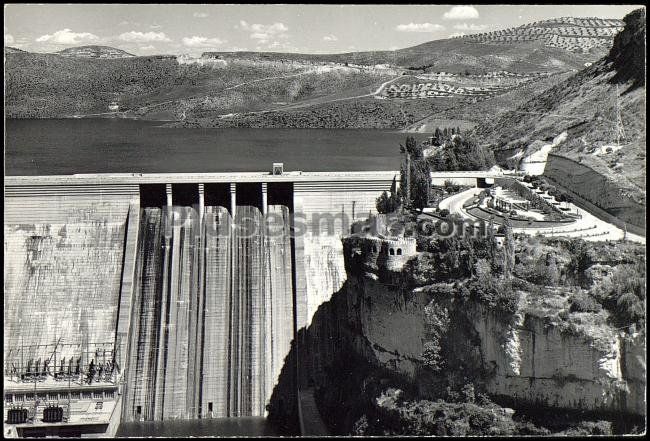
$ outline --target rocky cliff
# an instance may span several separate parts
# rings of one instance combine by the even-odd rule
[[[294,346],[291,357],[297,357],[300,389],[314,388],[321,413],[335,434],[349,433],[372,414],[376,425],[386,428],[391,420],[377,398],[388,386],[398,384],[415,399],[451,402],[449,398],[468,388],[486,394],[498,403],[515,409],[515,414],[530,412],[581,412],[582,418],[613,421],[618,418],[642,418],[645,414],[645,332],[619,325],[608,307],[585,307],[579,293],[588,288],[593,295],[618,277],[611,275],[644,257],[642,248],[620,252],[578,242],[535,245],[539,255],[525,251],[525,245],[517,244],[517,265],[529,268],[541,263],[543,272],[554,271],[547,265],[557,266],[561,281],[513,284],[514,307],[508,309],[496,307],[486,294],[479,298],[463,280],[440,281],[439,273],[422,270],[427,265],[437,268],[444,266],[428,253],[418,252],[405,258],[397,266],[383,260],[374,240],[346,239],[343,246],[347,278],[340,290],[320,306],[308,328],[299,330],[297,350]],[[285,385],[281,381],[270,407],[270,417],[278,417],[277,403]],[[464,434],[487,433],[471,427]],[[529,433],[510,427],[510,431],[506,433]],[[525,278],[523,270],[515,269],[516,274]],[[555,434],[562,430],[550,428]]]

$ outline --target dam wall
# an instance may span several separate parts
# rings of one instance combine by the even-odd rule
[[[60,343],[71,344],[57,356],[76,357],[78,352],[95,352],[92,343],[108,342],[114,352],[123,383],[122,420],[127,421],[249,416],[263,416],[287,358],[296,330],[308,325],[315,310],[343,285],[345,278],[341,237],[350,232],[350,224],[375,212],[375,199],[392,185],[396,172],[303,173],[291,172],[280,175],[261,174],[88,175],[5,178],[5,353],[15,357],[19,347]],[[25,356],[47,358],[52,349],[42,348],[39,353],[22,351]]]
[[[49,360],[56,349],[57,360],[83,357],[84,353],[94,352],[98,349],[111,349],[115,336],[120,290],[127,216],[131,200],[137,197],[137,186],[121,186],[87,190],[72,188],[5,187],[4,219],[4,360],[20,371],[31,361]]]
[[[188,214],[197,212],[190,207],[174,207],[174,212],[187,214],[182,226],[172,222],[173,211],[164,208],[143,208],[137,263],[137,281],[131,335],[125,420],[159,420],[216,417],[263,416],[293,338],[293,289],[288,207],[269,205],[268,212],[277,215],[265,219],[257,207],[237,205],[235,219],[237,227],[233,229],[228,211],[223,207],[205,206],[202,222],[197,222]]]

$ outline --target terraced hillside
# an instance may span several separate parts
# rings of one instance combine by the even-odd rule
[[[616,38],[609,55],[557,85],[534,97],[517,108],[479,126],[475,132],[487,143],[511,155],[536,140],[547,140],[567,131],[567,140],[552,150],[553,160],[545,173],[562,185],[572,189],[596,205],[629,222],[642,227],[645,223],[645,142],[645,10],[637,10],[625,17],[625,28]]]
[[[495,44],[460,38],[433,41],[401,50],[319,55],[247,52],[224,53],[207,51],[199,58],[167,55],[136,57],[118,49],[101,46],[89,46],[67,49],[57,54],[5,53],[6,113],[9,118],[52,118],[90,116],[111,116],[171,121],[190,127],[254,127],[405,128],[436,113],[486,100],[544,80],[548,75],[577,70],[597,60],[603,53],[593,50],[575,52],[568,46],[548,45],[548,32],[560,32],[564,38],[571,34],[556,29],[572,26],[593,31],[597,40],[605,46],[609,33],[616,29],[615,22],[601,20],[566,22],[560,20],[543,33],[535,33],[541,25],[535,24],[525,27],[528,37],[511,39],[508,44]],[[403,76],[416,76],[416,91],[403,85]],[[517,106],[523,95],[514,93],[510,97]],[[415,102],[414,98],[426,98],[424,103]],[[114,102],[119,106],[119,112],[110,104]]]
[[[89,45],[91,46],[86,46],[70,48],[59,51],[56,53],[65,57],[94,58],[106,58],[110,59],[119,58],[128,58],[136,56],[125,51],[107,46]]]
[[[558,48],[573,52],[607,51],[612,43],[614,36],[623,29],[623,21],[612,19],[586,18],[562,17],[528,24],[518,27],[461,37],[465,41],[487,44],[516,44],[523,41],[541,41],[545,46]]]

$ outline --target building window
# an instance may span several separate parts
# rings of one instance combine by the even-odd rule
[[[112,390],[108,390],[104,392],[104,397],[107,398],[114,398],[114,391]]]
[[[372,251],[374,253],[378,252],[377,251],[377,247],[374,245],[373,244]]]
[[[5,401],[8,402],[13,402],[13,395],[9,394],[6,394],[5,397]]]
[[[80,399],[80,392],[71,392],[71,399],[76,399],[76,400]]]
[[[142,413],[142,406],[137,406],[136,410],[136,414],[139,415],[143,414]]]
[[[210,402],[208,404],[208,412],[212,412],[213,410],[213,404],[214,403]]]
[[[92,398],[92,394],[89,392],[82,392],[82,398],[85,399],[90,399]]]
[[[40,400],[46,400],[47,398],[47,394],[43,393],[38,393],[37,395],[37,399]]]
[[[26,401],[34,401],[34,395],[31,393],[27,393],[25,397]],[[18,396],[15,396],[16,400],[18,400]]]
[[[391,255],[395,255],[395,250],[392,248],[390,248],[389,253]]]
[[[49,401],[54,401],[58,400],[58,393],[48,393],[47,396]]]
[[[397,250],[397,255],[402,255],[402,250],[403,249],[399,248]]]
[[[102,399],[103,397],[102,391],[96,391],[94,392],[93,393],[93,398],[96,399]]]
[[[20,402],[24,401],[24,395],[22,394],[16,394],[15,396],[14,394],[14,399],[16,402]],[[28,396],[31,395],[30,393]]]
[[[69,396],[67,392],[61,392],[63,393],[59,393],[58,396],[59,400],[66,400],[70,397]]]

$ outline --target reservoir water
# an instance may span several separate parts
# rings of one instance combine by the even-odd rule
[[[6,120],[5,175],[47,175],[85,173],[173,173],[257,171],[270,170],[272,162],[283,162],[285,170],[329,171],[399,170],[399,143],[404,144],[407,134],[384,130],[318,129],[255,129],[243,128],[221,129],[168,128],[157,122],[122,119],[43,119],[39,120]],[[427,134],[415,134],[423,139]]]

